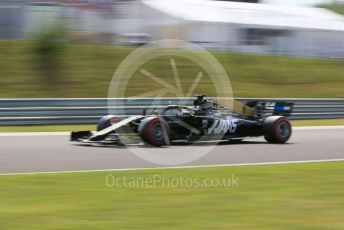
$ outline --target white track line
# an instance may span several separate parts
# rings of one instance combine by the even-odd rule
[[[0,133],[0,137],[7,137],[26,136],[66,136],[70,135],[70,132],[3,132],[5,133]],[[340,129],[344,129],[344,125],[342,126],[303,126],[293,127],[293,130],[329,130],[329,129],[333,130]]]
[[[249,166],[272,165],[292,164],[307,163],[312,163],[329,162],[333,162],[344,161],[344,159],[325,159],[321,160],[315,160],[293,161],[286,161],[272,162],[250,163],[225,164],[212,165],[208,165],[186,166],[177,166],[161,167],[139,168],[133,168],[111,169],[88,170],[65,171],[39,172],[41,171],[35,172],[13,173],[6,173],[0,174],[0,176],[26,175],[45,174],[57,174],[74,173],[78,173],[101,172],[113,172],[124,171],[147,170],[152,170],[175,169],[204,168],[215,167],[222,167],[245,166]]]
[[[329,130],[329,129],[333,130],[340,129],[344,129],[344,126],[299,126],[297,127],[293,127],[293,130]]]

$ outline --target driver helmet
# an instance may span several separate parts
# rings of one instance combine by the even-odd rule
[[[200,105],[200,107],[203,111],[207,111],[207,112],[211,110],[211,103],[209,102],[205,102],[204,104]]]

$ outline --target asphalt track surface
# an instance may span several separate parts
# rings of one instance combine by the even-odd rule
[[[147,161],[133,154],[130,149],[139,147],[102,147],[78,146],[68,141],[68,135],[59,133],[55,134],[22,134],[0,134],[0,174],[17,173],[42,172],[71,171],[114,169],[143,168],[162,167],[162,166]],[[266,143],[263,138],[252,139],[240,143],[218,145],[213,150],[203,157],[193,162],[187,164],[187,166],[231,164],[242,164],[299,161],[313,161],[335,159],[344,159],[344,127],[324,127],[320,128],[314,127],[312,128],[298,128],[293,130],[293,134],[288,144],[279,145]],[[172,150],[177,152],[184,151],[194,151],[195,146],[169,146]],[[152,148],[147,149],[158,154],[164,154],[164,148]]]

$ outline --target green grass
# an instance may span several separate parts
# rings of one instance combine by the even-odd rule
[[[343,15],[344,15],[344,8],[342,7],[343,8],[331,7],[326,8],[328,9],[335,12],[336,13]]]
[[[344,229],[344,183],[344,162],[318,163],[258,166],[252,166],[182,169],[83,173],[0,176],[0,223],[1,229],[24,229],[28,230],[73,229],[180,229],[190,230],[195,229],[248,229],[263,230],[288,229],[303,230]],[[183,178],[197,178],[201,181],[206,178],[227,178],[233,175],[238,178],[238,187],[167,187],[159,183],[149,187],[106,187],[105,180],[108,173],[118,178],[152,178],[156,175],[164,176],[165,180]]]
[[[56,61],[58,65],[58,71],[53,82],[42,68],[44,58],[38,56],[35,51],[36,43],[23,41],[0,41],[0,81],[1,89],[0,98],[33,97],[107,97],[108,88],[114,72],[123,59],[133,50],[132,48],[100,45],[65,45],[63,49],[56,53]],[[344,66],[342,60],[329,60],[252,55],[223,52],[213,52],[213,54],[223,66],[230,77],[234,92],[234,96],[239,97],[344,97]],[[148,90],[153,90],[160,86],[136,71],[126,90],[125,96],[134,96]],[[191,62],[181,58],[176,58],[176,63],[180,74],[184,92],[190,87],[197,73],[198,69]],[[174,83],[168,56],[148,63],[144,67],[151,72],[170,83]],[[206,73],[195,93],[204,93],[210,96],[215,93],[209,77]],[[170,93],[164,96],[175,96]]]
[[[15,126],[0,126],[0,132],[50,132],[69,131],[88,130],[95,130],[97,125],[93,124],[82,124],[80,125],[35,125]]]
[[[90,124],[83,124],[79,125],[37,125],[15,126],[0,126],[0,132],[48,132],[66,131],[89,130],[94,130],[96,129],[96,125]],[[324,126],[339,125],[343,125],[344,127],[344,119],[316,119],[314,120],[293,120],[292,123],[293,126]]]
[[[293,126],[344,126],[344,119],[316,119],[312,120],[295,120],[291,121]]]
[[[333,0],[333,3],[326,3],[318,4],[315,6],[327,9],[334,12],[338,14],[340,14],[344,15],[344,4],[336,1],[335,3]]]

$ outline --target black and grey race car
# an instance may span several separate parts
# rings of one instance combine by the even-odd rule
[[[168,106],[160,111],[159,114],[145,115],[139,115],[127,117],[121,117],[114,115],[107,115],[100,119],[98,123],[96,132],[86,131],[76,131],[71,133],[71,141],[77,141],[86,144],[91,144],[112,145],[143,142],[155,146],[160,146],[183,142],[192,143],[199,141],[224,141],[241,140],[248,137],[257,137],[264,136],[265,140],[271,143],[284,143],[288,141],[291,135],[292,131],[291,125],[287,117],[292,112],[293,104],[280,101],[276,102],[262,101],[251,101],[245,104],[234,100],[229,106],[224,105],[209,99],[205,99],[205,95],[199,95],[194,101],[193,106],[173,105]]]

